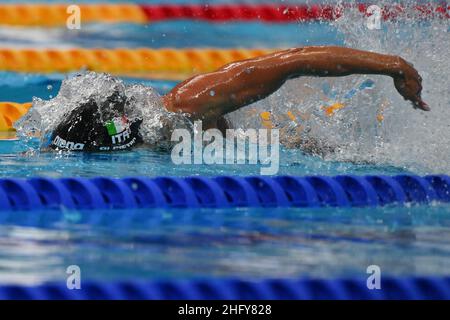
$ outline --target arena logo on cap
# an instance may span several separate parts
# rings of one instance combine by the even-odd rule
[[[76,143],[71,141],[67,141],[58,136],[56,136],[52,143],[55,146],[59,148],[71,150],[83,150],[85,145],[86,144],[80,143]]]
[[[122,143],[129,139],[131,134],[130,125],[129,127],[128,119],[124,116],[125,117],[115,118],[105,123],[105,126],[112,140],[112,144]]]

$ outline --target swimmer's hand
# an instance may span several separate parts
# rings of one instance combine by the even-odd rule
[[[422,79],[417,70],[413,66],[413,65],[404,60],[400,58],[399,69],[393,77],[394,79],[394,84],[398,92],[403,96],[405,100],[408,100],[412,102],[415,109],[418,108],[425,111],[430,111],[429,106],[423,101],[421,97],[422,87]]]

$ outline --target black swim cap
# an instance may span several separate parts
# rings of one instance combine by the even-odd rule
[[[56,150],[91,151],[112,151],[127,150],[131,148],[142,141],[139,132],[139,126],[143,120],[136,120],[132,122],[128,119],[124,111],[125,99],[116,94],[108,98],[100,107],[95,101],[91,100],[71,111],[52,133],[49,142],[49,147]]]

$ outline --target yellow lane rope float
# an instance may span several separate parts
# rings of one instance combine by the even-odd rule
[[[0,4],[0,24],[6,25],[25,26],[42,26],[49,27],[65,25],[70,12],[68,4]],[[123,22],[140,23],[144,23],[148,22],[147,14],[138,6],[131,4],[80,4],[79,7],[83,23],[102,22],[110,23],[111,22],[118,23]]]
[[[20,104],[22,103],[6,102],[0,102],[0,132],[9,131],[14,131],[12,124],[25,114],[31,106],[31,103],[26,103]]]
[[[119,48],[115,49],[18,49],[0,48],[0,71],[49,73],[54,72],[65,73],[84,69],[94,71],[111,73],[117,75],[164,78],[169,79],[182,79],[192,74],[211,71],[233,61],[256,57],[276,51],[276,49],[176,49],[169,48],[157,49],[142,48],[134,49]]]

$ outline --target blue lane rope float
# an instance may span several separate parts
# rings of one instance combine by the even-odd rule
[[[6,285],[0,286],[0,299],[15,299],[19,300],[38,299],[42,300],[95,299],[103,299],[107,300],[116,299],[196,300],[212,299],[223,300],[242,300],[287,299],[291,300],[306,299],[355,299],[359,300],[380,299],[441,299],[445,300],[450,299],[450,277],[434,277],[429,276],[421,277],[401,277],[383,276],[381,280],[381,290],[368,290],[365,278],[329,279],[267,279],[255,281],[236,279],[169,280],[152,281],[132,280],[113,282],[87,281],[83,282],[80,290],[68,290],[65,283],[48,283],[33,287],[17,285]]]
[[[211,178],[207,177],[158,177],[154,178],[140,177],[118,179],[105,177],[89,178],[68,178],[54,179],[46,178],[18,179],[12,178],[0,179],[0,210],[30,210],[67,208],[72,209],[123,209],[146,208],[199,208],[250,207],[316,207],[331,206],[335,207],[366,206],[380,206],[390,204],[442,202],[450,202],[450,176],[434,175],[422,177],[412,175],[384,176],[365,176],[343,175],[334,177],[324,176],[313,176],[299,177],[287,176],[265,177],[240,177],[224,176]]]

